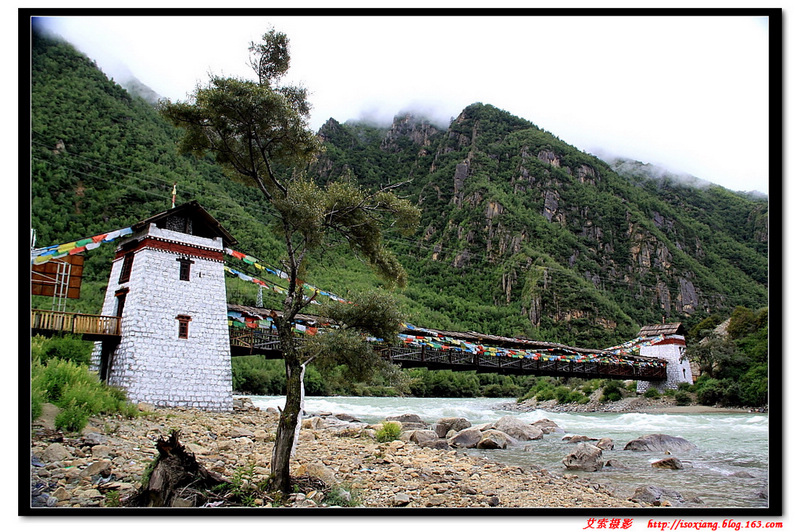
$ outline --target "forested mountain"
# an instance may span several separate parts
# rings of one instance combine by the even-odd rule
[[[409,286],[397,296],[411,322],[421,326],[529,337],[591,347],[605,347],[634,336],[640,325],[665,319],[696,323],[712,313],[729,311],[738,305],[756,309],[767,305],[768,201],[714,186],[691,187],[675,177],[654,176],[647,165],[623,160],[604,161],[581,152],[530,122],[489,105],[474,103],[444,128],[421,117],[399,116],[387,127],[330,120],[318,131],[326,149],[308,171],[322,182],[349,173],[367,188],[405,181],[399,191],[422,207],[422,221],[415,237],[386,236],[409,273]],[[281,248],[264,224],[270,220],[257,192],[225,178],[212,161],[180,157],[175,150],[179,133],[163,120],[152,105],[108,80],[91,61],[66,44],[37,34],[32,45],[32,226],[37,232],[39,245],[60,243],[122,227],[167,209],[173,184],[178,182],[179,203],[196,199],[239,240],[241,251],[277,265]],[[378,280],[345,250],[333,248],[311,259],[308,282],[339,294],[379,285]],[[76,310],[98,312],[113,250],[111,246],[90,252],[82,301],[71,303]],[[254,304],[255,287],[229,280],[229,299]]]

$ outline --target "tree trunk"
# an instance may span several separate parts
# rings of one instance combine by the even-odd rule
[[[301,411],[302,389],[302,378],[303,368],[294,350],[285,350],[284,355],[286,374],[286,402],[279,419],[271,463],[271,473],[270,488],[285,493],[291,492],[290,461],[293,449]]]

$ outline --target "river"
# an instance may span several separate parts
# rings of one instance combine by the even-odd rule
[[[603,460],[618,459],[626,468],[606,468],[597,472],[572,472],[604,485],[622,497],[630,497],[638,486],[654,486],[679,492],[689,506],[724,508],[751,508],[768,506],[768,501],[759,494],[768,493],[769,436],[767,414],[743,413],[680,414],[632,413],[557,413],[538,410],[524,413],[497,410],[503,404],[515,399],[450,398],[307,397],[305,407],[308,416],[316,412],[347,413],[367,423],[376,423],[390,416],[414,412],[430,424],[443,417],[464,417],[474,425],[495,421],[504,415],[513,415],[529,423],[545,418],[555,421],[567,434],[584,435],[593,438],[611,437],[615,443],[615,450],[603,451]],[[560,461],[574,446],[561,441],[564,434],[552,433],[537,441],[504,450],[471,450],[467,451],[509,465],[538,466],[556,474],[567,473]],[[623,451],[626,443],[635,438],[650,433],[661,433],[685,438],[699,447],[695,451],[675,454],[686,467],[682,470],[661,470],[650,467],[651,462],[664,457],[661,453]],[[283,406],[284,396],[250,396],[256,406],[262,409]]]

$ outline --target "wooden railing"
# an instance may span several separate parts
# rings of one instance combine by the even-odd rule
[[[33,333],[44,333],[63,332],[81,335],[87,337],[103,337],[120,336],[120,318],[115,316],[92,315],[33,309],[31,313],[31,328]]]

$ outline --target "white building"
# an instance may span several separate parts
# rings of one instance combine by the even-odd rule
[[[645,338],[644,342],[652,344],[640,347],[640,356],[659,358],[667,361],[667,379],[662,381],[637,381],[637,393],[643,393],[650,388],[657,388],[661,393],[667,389],[677,389],[680,383],[685,382],[692,384],[693,380],[692,372],[689,360],[685,358],[686,343],[685,338],[685,330],[681,323],[673,323],[669,324],[653,325],[644,326],[636,336]]]
[[[232,411],[231,359],[224,274],[224,247],[237,244],[230,234],[196,202],[190,202],[132,225],[133,233],[120,243],[113,263],[102,311],[103,315],[121,316],[121,340],[115,347],[104,350],[98,342],[93,357],[93,366],[107,383],[125,389],[130,401],[151,403],[157,406],[188,407],[216,411]]]

